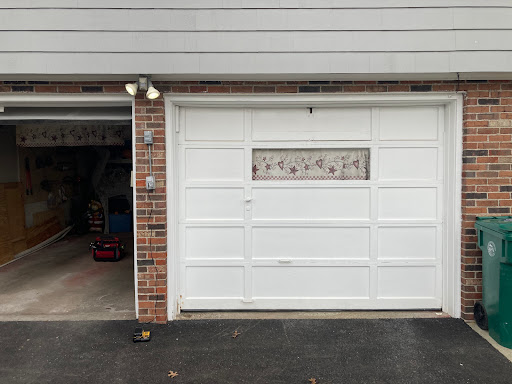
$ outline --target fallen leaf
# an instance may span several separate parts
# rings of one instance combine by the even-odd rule
[[[178,373],[171,370],[168,372],[168,376],[171,378],[175,378],[174,377],[178,376]]]
[[[310,378],[308,381],[312,384],[317,384],[317,380],[314,378]]]
[[[232,338],[234,338],[238,337],[241,333],[240,334],[237,330],[232,334]]]

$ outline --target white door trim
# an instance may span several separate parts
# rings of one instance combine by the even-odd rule
[[[132,95],[124,94],[47,94],[42,93],[34,94],[16,94],[6,93],[0,95],[0,106],[5,107],[94,107],[117,106],[132,106],[132,153],[135,154],[135,100]],[[134,257],[134,300],[136,316],[138,318],[139,314],[138,307],[138,289],[137,266],[137,239],[135,234],[133,241]],[[136,234],[137,222],[137,217],[133,214],[133,225],[134,231]],[[133,198],[134,206],[136,203],[136,189],[134,186],[133,191]],[[131,167],[135,170],[134,163]],[[132,160],[135,161],[135,155]]]
[[[206,106],[210,107],[221,106],[252,107],[256,106],[279,107],[292,105],[317,107],[324,106],[369,106],[440,105],[445,106],[445,129],[444,196],[445,216],[443,260],[443,297],[442,310],[453,317],[459,318],[461,314],[460,266],[461,260],[461,199],[462,177],[462,117],[463,97],[461,93],[392,93],[380,94],[346,94],[334,95],[330,94],[304,95],[227,95],[209,94],[201,95],[179,94],[164,94],[166,121],[167,208],[168,226],[167,246],[168,252],[167,266],[168,296],[168,319],[173,321],[180,312],[179,284],[178,221],[177,209],[178,183],[176,179],[177,171],[177,133],[179,129],[179,107]]]

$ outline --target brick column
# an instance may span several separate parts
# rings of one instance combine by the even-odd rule
[[[145,322],[153,321],[164,324],[167,320],[167,239],[166,194],[166,177],[164,103],[161,97],[154,100],[147,99],[143,93],[139,93],[135,100],[135,122],[136,128],[135,143],[136,204],[137,226],[136,230],[137,246],[137,264],[139,315],[139,322]],[[149,173],[148,145],[144,144],[143,137],[145,129],[153,132],[154,142],[152,146],[152,169],[156,184],[156,190],[148,192],[145,187],[145,180]]]
[[[512,170],[512,84],[508,81],[484,81],[474,84],[473,89],[468,90],[464,106],[463,170],[462,181],[463,185],[462,204],[463,215],[462,228],[462,262],[461,269],[462,309],[463,319],[473,319],[473,304],[482,298],[482,259],[481,252],[477,245],[477,236],[474,224],[476,216],[491,216],[510,215],[512,203],[511,196],[512,188],[511,184]]]

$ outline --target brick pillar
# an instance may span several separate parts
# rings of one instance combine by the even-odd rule
[[[463,189],[462,200],[462,262],[461,269],[462,279],[461,283],[462,295],[462,315],[464,319],[473,319],[473,304],[482,298],[482,257],[481,252],[477,245],[477,235],[474,226],[476,216],[491,216],[510,215],[512,203],[511,196],[512,156],[512,84],[508,81],[483,81],[473,85],[473,89],[468,90],[464,105],[463,173],[462,178]]]
[[[147,99],[143,93],[139,93],[135,100],[135,115],[136,133],[135,142],[136,148],[135,152],[136,160],[135,165],[136,179],[137,251],[137,267],[139,311],[139,322],[145,322],[153,321],[164,324],[167,320],[167,236],[166,205],[166,175],[164,103],[161,97],[154,100]],[[152,148],[152,169],[156,184],[156,190],[148,192],[145,187],[145,180],[149,173],[148,145],[143,143],[143,135],[145,130],[153,131],[154,141]]]

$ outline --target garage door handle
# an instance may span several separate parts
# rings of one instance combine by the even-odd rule
[[[281,263],[290,263],[293,261],[290,259],[279,259],[278,262]]]
[[[245,202],[251,202],[252,200],[252,198],[248,197],[246,199],[245,197]]]

